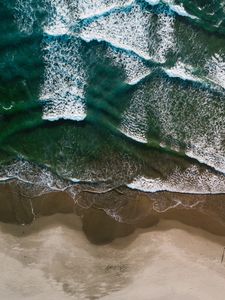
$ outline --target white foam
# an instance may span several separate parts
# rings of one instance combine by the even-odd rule
[[[223,141],[224,131],[224,127],[218,129],[216,124],[212,124],[211,123],[212,128],[208,129],[209,130],[213,130],[213,126],[214,125],[214,133],[210,132],[211,136],[207,135],[200,137],[196,137],[198,138],[193,137],[191,142],[185,153],[188,156],[196,159],[200,162],[208,165],[212,167],[216,170],[225,174],[225,163],[224,148]]]
[[[55,35],[55,36],[59,35],[63,35],[67,33],[69,29],[69,27],[71,23],[71,17],[69,8],[68,4],[66,0],[47,0],[48,15],[47,19],[46,24],[44,27],[44,32],[49,35]]]
[[[83,61],[79,52],[79,42],[77,38],[70,35],[70,26],[76,22],[78,18],[78,2],[69,2],[65,0],[46,0],[46,5],[48,15],[45,23],[44,30],[45,33],[43,43],[43,56],[45,64],[44,81],[41,87],[40,100],[44,101],[43,118],[52,121],[63,119],[67,119],[79,121],[83,120],[86,116],[86,109],[84,101],[84,91],[86,74],[85,73],[85,68],[83,65]],[[49,35],[54,36],[49,39]]]
[[[134,1],[135,0],[100,0],[96,1],[90,0],[78,0],[79,14],[79,18],[81,19],[85,19],[94,17],[99,16],[107,12],[109,12],[115,9],[126,7],[130,6]]]
[[[225,120],[224,116],[225,104],[221,95],[216,95],[209,90],[193,88],[191,85],[184,87],[180,84],[174,83],[167,79],[157,79],[152,83],[152,87],[149,96],[149,103],[157,118],[160,129],[161,137],[161,141],[166,142],[170,141],[170,148],[181,143],[187,144],[186,155],[206,164],[225,174],[225,158],[224,154],[225,148],[224,144],[225,128]]]
[[[14,16],[17,24],[20,31],[25,33],[28,34],[32,34],[33,30],[33,27],[34,23],[36,20],[35,12],[32,5],[33,4],[33,0],[25,0],[27,1],[21,0],[16,0],[15,3],[15,7],[14,5],[15,12]]]
[[[159,14],[158,17],[156,33],[157,35],[157,40],[159,40],[159,43],[155,45],[155,50],[152,59],[160,63],[165,63],[166,61],[166,57],[168,53],[169,50],[174,50],[176,45],[174,34],[174,18],[175,17],[164,14]]]
[[[62,35],[69,34],[69,31],[67,27],[61,24],[55,24],[54,28],[53,26],[49,27],[46,26],[44,30],[45,33],[49,35],[55,36],[59,35],[58,36]]]
[[[131,129],[130,127],[126,127],[126,125],[122,125],[124,126],[120,129],[119,129],[121,133],[135,141],[145,144],[148,143],[147,139],[146,139],[144,134],[140,133],[141,132],[136,133],[133,128]]]
[[[13,108],[13,104],[12,104],[7,107],[3,105],[1,105],[3,109],[7,111],[12,109]]]
[[[46,37],[43,50],[45,53],[44,57],[45,65],[44,83],[43,83],[40,96],[40,100],[46,101],[45,102],[43,114],[43,118],[52,121],[60,119],[68,119],[80,121],[86,117],[86,109],[84,101],[84,91],[86,74],[81,57],[79,53],[79,41],[75,38],[66,37],[67,40],[57,39],[50,40]]]
[[[127,51],[131,51],[135,53],[141,57],[145,59],[150,59],[149,52],[149,41],[148,37],[149,35],[150,21],[152,14],[146,11],[143,11],[139,5],[132,5],[129,11],[123,11],[113,12],[105,17],[101,17],[93,21],[81,30],[81,38],[88,42],[94,40],[101,41],[105,41],[114,46],[123,49]]]
[[[76,178],[70,178],[68,179],[75,183],[79,183],[80,181],[80,179]]]
[[[187,12],[183,6],[183,4],[179,5],[174,4],[174,1],[172,0],[161,0],[163,1],[157,0],[145,0],[145,2],[146,2],[153,6],[157,5],[161,2],[166,4],[169,5],[170,9],[178,14],[178,15],[191,18],[194,19],[198,19],[197,17],[192,15]]]
[[[160,0],[144,0],[151,5],[156,5],[160,3]]]
[[[185,64],[181,62],[178,62],[175,66],[169,69],[163,68],[163,69],[166,73],[168,76],[173,78],[175,77],[180,78],[184,80],[188,80],[197,82],[201,82],[203,81],[196,76],[192,74],[194,70],[192,66]]]
[[[53,121],[60,119],[70,119],[80,121],[86,117],[86,110],[84,102],[84,89],[86,76],[82,60],[79,53],[77,43],[73,41],[69,42],[69,45],[61,39],[49,40],[47,35],[44,41],[45,61],[45,79],[39,99],[46,101],[44,108],[43,119],[47,119]],[[143,33],[147,34],[148,13],[143,13],[139,6],[134,5],[128,13],[123,11],[111,13],[103,18],[100,17],[82,30],[80,35],[84,40],[89,41],[93,39],[101,40],[105,40],[117,47],[132,51],[148,60],[149,58],[147,51],[142,51],[143,45],[147,48],[147,40],[142,38]],[[45,33],[56,36],[70,33],[71,17],[71,5],[62,1],[57,1],[49,0],[52,8],[48,19],[48,23],[45,27]],[[91,1],[81,1],[77,3],[74,15],[78,18],[84,18],[99,14],[105,11],[109,11],[113,8],[127,6],[131,5],[132,1],[116,1],[110,1],[95,3]],[[127,82],[131,84],[135,84],[149,74],[150,72],[140,60],[131,58],[127,54],[127,61],[123,65],[128,76]],[[133,39],[133,23],[137,28],[137,37]],[[124,61],[125,54],[121,54],[115,63]],[[123,43],[123,39],[128,40],[128,44]],[[135,66],[136,73],[131,69]],[[120,29],[126,27],[124,32]],[[142,20],[141,24],[136,22]]]
[[[3,182],[7,181],[11,179],[11,177],[6,176],[8,177],[2,176],[0,178],[0,183],[2,181]]]
[[[190,166],[187,170],[183,172],[178,169],[176,170],[165,180],[158,178],[147,178],[143,176],[138,177],[129,184],[127,186],[132,189],[141,190],[145,192],[152,192],[165,191],[185,193],[204,194],[217,194],[225,192],[225,176],[221,174],[222,175],[217,175],[207,170],[201,173],[196,166]]]
[[[208,74],[207,79],[220,86],[225,89],[225,59],[220,54],[216,53],[211,59],[208,63],[207,61],[205,68],[208,72]]]
[[[122,67],[125,73],[126,77],[126,82],[131,85],[135,85],[136,84],[144,78],[148,76],[151,72],[150,68],[146,66],[142,60],[138,57],[133,55],[130,55],[125,52],[109,47],[107,51],[107,56],[112,59],[113,64],[117,66]]]
[[[178,15],[191,18],[192,19],[197,19],[199,18],[195,16],[188,13],[185,9],[181,3],[181,5],[177,5],[171,4],[170,5],[171,10],[172,10],[178,14]]]
[[[150,60],[151,58],[150,56],[143,51],[134,47],[127,45],[122,44],[124,43],[120,43],[113,39],[113,38],[111,39],[108,35],[107,39],[106,37],[100,38],[102,37],[98,36],[98,33],[91,35],[87,34],[87,35],[82,33],[81,36],[81,37],[84,41],[89,42],[93,40],[95,40],[99,42],[105,41],[109,43],[111,45],[115,47],[126,51],[130,51],[135,53],[137,55],[146,60]]]
[[[126,109],[122,116],[122,120],[119,128],[120,132],[121,132],[130,138],[136,141],[143,143],[147,143],[148,141],[146,135],[148,128],[147,112],[146,108],[145,99],[143,99],[144,92],[143,91],[141,87],[136,93],[131,100],[129,107]]]
[[[151,73],[151,71],[149,70],[147,70],[141,74],[133,79],[127,82],[131,85],[134,85],[138,83],[143,79],[150,75]]]
[[[71,184],[65,180],[61,179],[57,176],[52,173],[45,167],[41,167],[33,164],[28,161],[24,160],[13,161],[9,166],[2,166],[0,169],[0,182],[11,180],[16,180],[20,183],[20,187],[23,188],[24,183],[24,193],[33,196],[39,196],[37,195],[48,193],[52,191],[63,191],[69,188]]]
[[[80,101],[78,100],[77,99],[75,104],[73,100],[71,102],[67,100],[66,104],[65,102],[64,104],[64,98],[62,97],[54,99],[54,104],[49,106],[45,106],[43,113],[43,117],[42,115],[43,120],[56,121],[62,119],[66,120],[81,121],[85,119],[86,117],[86,113],[84,104]],[[76,96],[74,96],[74,101],[76,98]]]

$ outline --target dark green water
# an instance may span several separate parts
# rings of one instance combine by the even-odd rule
[[[131,187],[148,191],[165,190],[202,193],[225,193],[225,1],[195,1],[191,0],[167,1],[90,0],[85,2],[80,0],[48,0],[6,1],[0,0],[1,39],[0,44],[0,174],[2,181],[13,178],[30,183],[35,193],[37,185],[43,192],[52,189],[62,189],[76,181],[89,182],[97,189],[106,188],[127,184]]]

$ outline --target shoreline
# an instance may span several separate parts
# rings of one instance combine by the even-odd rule
[[[142,300],[181,300],[214,299],[223,300],[225,291],[225,261],[223,255],[225,247],[225,212],[224,195],[213,196],[199,195],[193,199],[193,195],[178,195],[174,193],[164,193],[150,194],[125,189],[119,193],[114,191],[103,194],[96,194],[84,192],[80,196],[80,204],[86,204],[86,208],[80,206],[65,192],[55,192],[32,198],[22,196],[19,192],[17,185],[8,184],[0,187],[0,262],[2,269],[0,277],[0,298],[11,300],[39,300],[45,298],[51,300],[79,300],[83,299],[96,300],[134,300],[138,298]],[[184,206],[176,206],[161,213],[154,210],[162,201],[166,207],[177,197],[183,201]],[[201,200],[198,205],[188,209],[186,204]]]
[[[132,233],[138,228],[145,228],[150,227],[156,224],[161,220],[169,220],[182,222],[184,224],[203,229],[211,233],[218,235],[225,236],[225,195],[221,194],[208,195],[173,193],[167,192],[147,193],[130,189],[125,187],[104,193],[97,193],[86,191],[81,191],[75,202],[67,192],[54,192],[35,197],[29,197],[22,195],[19,185],[14,182],[9,183],[0,184],[0,222],[16,224],[30,224],[41,217],[57,214],[74,214],[80,217],[83,230],[89,240],[94,243],[98,244],[102,244],[110,242],[116,238],[128,235]]]

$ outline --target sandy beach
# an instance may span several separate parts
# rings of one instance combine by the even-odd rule
[[[79,198],[82,204],[89,203],[89,207],[82,207],[64,192],[50,193],[33,198],[23,195],[18,189],[18,185],[11,184],[1,185],[0,194],[0,262],[1,266],[0,283],[0,299],[15,300],[40,300],[44,298],[51,300],[89,299],[120,300],[130,299],[153,300],[199,300],[224,299],[225,289],[225,259],[221,263],[225,242],[224,195],[193,195],[170,193],[144,193],[123,189],[102,194],[83,192]],[[180,200],[181,204],[173,206],[174,201]],[[159,203],[165,210],[157,210]],[[195,202],[201,204],[192,206]]]
[[[221,262],[222,253],[225,242],[225,237],[220,237],[192,227],[173,221],[163,220],[153,227],[146,229],[139,229],[127,237],[119,238],[108,244],[99,246],[90,243],[83,233],[80,219],[74,215],[58,215],[48,217],[42,217],[29,226],[22,226],[0,223],[0,239],[1,243],[0,252],[1,273],[0,278],[0,298],[10,300],[40,300],[44,298],[50,300],[88,299],[121,300],[125,299],[158,300],[178,300],[182,299],[189,300],[198,300],[224,299],[225,289],[225,261]]]

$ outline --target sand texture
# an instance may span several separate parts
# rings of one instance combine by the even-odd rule
[[[225,238],[174,221],[164,220],[150,228],[144,229],[138,229],[128,237],[118,238],[111,243],[99,246],[89,242],[82,231],[82,225],[79,217],[72,214],[58,215],[40,218],[30,226],[22,226],[0,223],[0,263],[1,267],[0,282],[0,299],[15,300],[40,300],[44,298],[49,300],[90,299],[119,300],[127,299],[156,300],[209,300],[213,299],[224,300],[225,290],[225,261],[221,264],[221,259]]]

